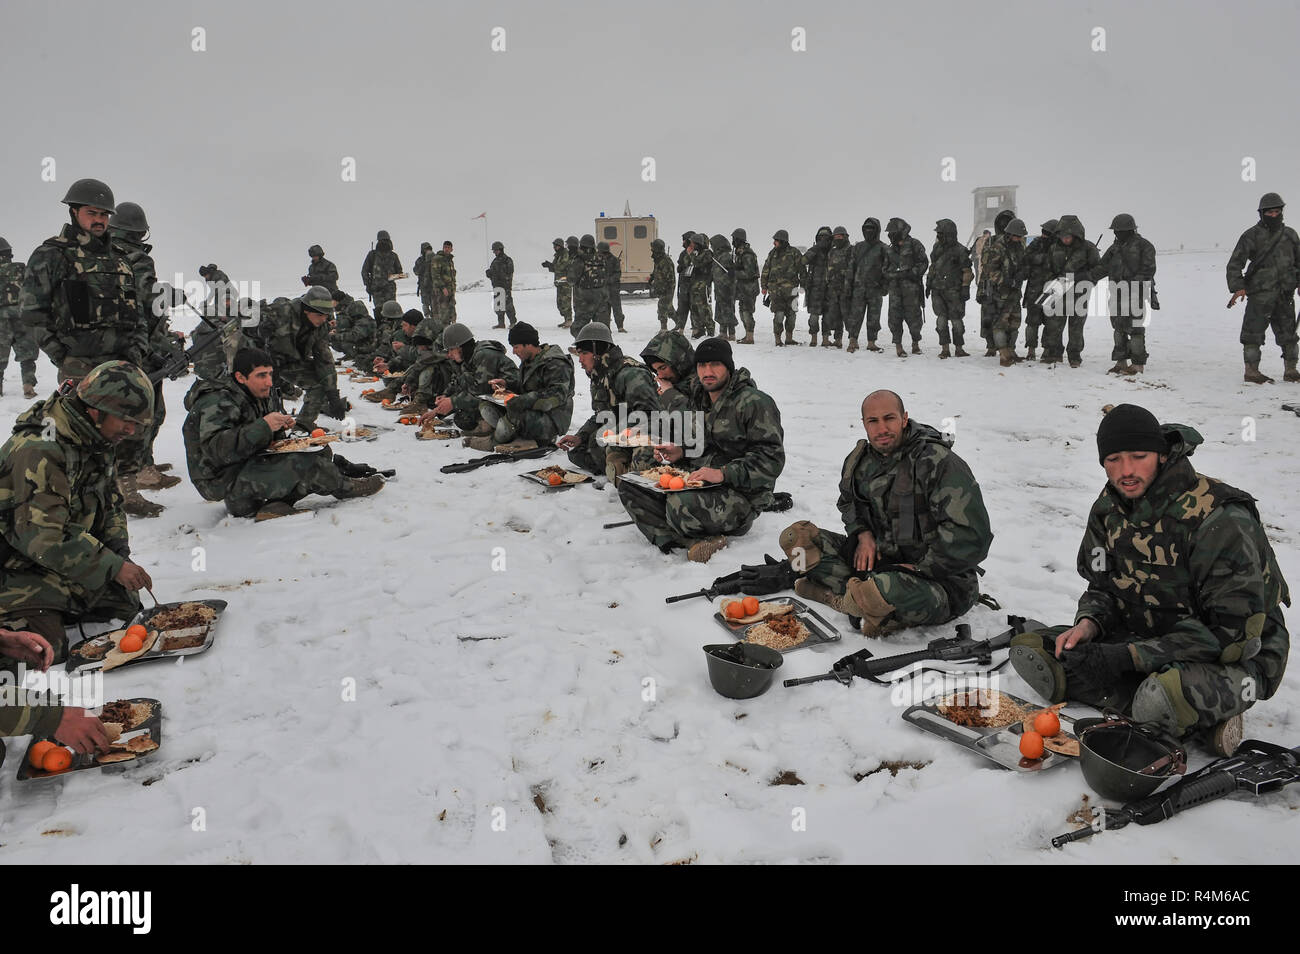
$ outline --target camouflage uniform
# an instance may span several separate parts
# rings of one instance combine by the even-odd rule
[[[572,322],[571,287],[568,277],[569,261],[569,253],[560,245],[555,245],[552,260],[543,262],[543,267],[553,273],[553,280],[556,291],[556,303],[557,309],[565,324]]]
[[[698,457],[685,457],[676,465],[689,471],[709,466],[723,470],[724,482],[715,488],[666,494],[656,493],[623,481],[619,487],[620,499],[642,533],[664,552],[719,535],[743,535],[749,530],[760,512],[771,505],[776,482],[784,467],[785,455],[779,410],[772,398],[757,388],[747,369],[739,368],[731,373],[716,403],[694,378],[688,395],[692,410],[704,413],[703,451]]]
[[[607,243],[601,242],[606,247],[597,253],[605,270],[607,283],[609,308],[617,328],[623,331],[625,318],[621,304],[621,260],[610,251]]]
[[[421,244],[420,250],[415,258],[412,271],[417,280],[417,293],[420,297],[423,314],[427,317],[433,315],[432,291],[429,279],[429,274],[427,254],[432,251],[432,245],[426,242]]]
[[[641,360],[650,368],[653,360],[668,364],[676,374],[676,383],[671,387],[660,390],[659,399],[662,410],[676,414],[680,422],[679,426],[684,425],[692,408],[688,395],[694,386],[696,372],[695,349],[687,338],[678,331],[665,330],[654,336],[641,352]]]
[[[652,248],[653,267],[650,282],[650,294],[657,299],[657,312],[661,330],[667,329],[669,321],[673,319],[675,312],[673,302],[676,279],[672,261],[664,251]]]
[[[271,500],[292,504],[311,493],[332,494],[344,485],[328,447],[317,453],[262,454],[270,443],[286,434],[272,432],[263,416],[282,409],[274,396],[260,401],[230,376],[216,381],[196,380],[183,402],[188,413],[183,428],[188,472],[195,487],[207,501],[224,501],[232,517],[253,516]]]
[[[630,469],[639,470],[653,466],[653,451],[649,447],[632,449],[600,446],[595,440],[602,429],[623,430],[632,414],[641,413],[650,421],[650,415],[660,410],[660,403],[654,375],[640,361],[624,355],[617,346],[610,346],[604,355],[597,356],[593,371],[589,376],[591,392],[592,414],[576,433],[580,443],[568,453],[568,459],[575,466],[595,474],[602,474],[615,481]]]
[[[1016,360],[1014,353],[1021,317],[1021,284],[1024,279],[1024,247],[1022,242],[1005,233],[995,242],[991,240],[985,245],[980,280],[994,348],[1003,352],[1004,363]]]
[[[1081,284],[1081,288],[1071,288],[1066,300],[1054,305],[1048,303],[1044,309],[1044,323],[1043,346],[1059,359],[1062,352],[1061,338],[1068,321],[1068,341],[1064,349],[1071,364],[1080,364],[1084,341],[1083,332],[1087,314],[1090,277],[1100,265],[1100,257],[1094,244],[1086,240],[1084,228],[1077,216],[1065,215],[1060,218],[1057,243],[1049,250],[1053,278],[1070,279]],[[1074,238],[1069,247],[1060,241],[1060,237],[1067,234]]]
[[[1050,221],[1042,226],[1043,232],[1026,246],[1023,264],[1026,283],[1022,301],[1025,308],[1025,343],[1031,359],[1039,341],[1039,329],[1044,323],[1044,310],[1037,302],[1051,276],[1051,250],[1055,240],[1054,231],[1058,224]],[[1049,357],[1046,348],[1046,335],[1044,331],[1044,361]]]
[[[347,414],[338,390],[334,359],[328,343],[328,322],[315,328],[307,317],[302,300],[292,300],[280,306],[271,306],[260,316],[263,347],[272,357],[277,387],[286,382],[306,391],[297,419],[298,427],[311,430],[319,412],[340,420]]]
[[[773,331],[779,345],[783,329],[788,343],[793,343],[792,335],[795,328],[798,290],[806,279],[803,256],[787,242],[777,242],[767,256],[761,274],[761,288],[764,295],[768,297],[773,316]]]
[[[574,337],[591,321],[598,321],[609,325],[609,313],[608,283],[604,265],[594,248],[582,247],[571,268],[572,283],[574,287],[574,320],[571,331]]]
[[[338,283],[339,275],[337,265],[321,256],[318,260],[311,261],[307,270],[308,286],[322,286],[334,293],[338,293]]]
[[[745,330],[747,338],[751,340],[755,329],[755,307],[759,289],[760,271],[757,257],[751,245],[747,241],[735,240],[733,255],[735,263],[734,282],[734,293],[739,313],[739,319]]]
[[[1260,221],[1241,234],[1227,265],[1227,281],[1229,292],[1248,291],[1240,336],[1245,363],[1257,367],[1261,360],[1266,330],[1271,327],[1277,344],[1288,367],[1294,367],[1298,356],[1295,293],[1300,282],[1300,236],[1278,218],[1278,226],[1284,234],[1280,235]]]
[[[854,245],[854,266],[852,302],[850,316],[846,323],[850,342],[850,350],[856,350],[856,344],[865,317],[868,343],[873,343],[878,339],[881,323],[881,313],[885,287],[885,279],[883,269],[888,246],[880,240],[880,224],[877,219],[870,217],[864,221],[862,228],[864,240]]]
[[[341,351],[348,360],[358,361],[374,351],[377,328],[374,320],[363,302],[355,300],[336,314],[336,325],[331,334],[331,342],[333,347]]]
[[[153,246],[133,239],[119,228],[109,228],[114,250],[128,261],[134,275],[136,294],[147,327],[148,341],[146,354],[140,365],[147,374],[164,368],[171,356],[170,341],[165,311],[166,303],[161,300],[154,261],[150,254]],[[144,466],[153,464],[153,446],[166,414],[162,381],[154,384],[154,407],[151,426],[141,429],[138,436],[123,440],[117,447],[118,476],[136,475]]]
[[[130,555],[126,517],[116,479],[115,446],[101,436],[80,399],[74,394],[39,401],[18,417],[13,435],[0,450],[0,612],[6,628],[34,630],[49,639],[58,662],[67,652],[63,626],[77,621],[129,619],[141,608],[136,595],[114,580]],[[46,433],[47,419],[54,427]]]
[[[989,236],[981,236],[982,242],[977,239],[976,248],[977,302],[980,306],[980,333],[986,344],[986,357],[995,354],[995,347],[992,327],[995,317],[996,303],[992,302],[984,292],[986,263],[992,255],[997,254],[997,248],[1004,240],[1005,227],[1016,217],[1013,210],[1004,209],[995,217],[993,234]]]
[[[973,275],[969,252],[957,237],[957,228],[953,220],[943,219],[936,223],[937,238],[930,255],[930,264],[926,277],[940,345],[946,356],[951,341],[959,352],[963,350],[965,304],[969,297],[969,290]]]
[[[496,315],[499,327],[504,327],[507,317],[510,327],[516,323],[517,315],[513,300],[512,289],[514,270],[513,260],[502,250],[495,254],[486,271],[486,275],[493,289],[493,308]]]
[[[715,332],[715,325],[710,303],[710,295],[713,272],[713,253],[706,247],[697,247],[688,253],[685,281],[686,281],[693,337],[712,336]]]
[[[805,276],[804,286],[805,290],[804,304],[808,314],[808,328],[811,338],[810,345],[816,345],[815,337],[819,330],[819,322],[826,309],[827,287],[827,266],[831,243],[831,228],[824,226],[817,230],[814,243],[803,256]]]
[[[950,441],[932,427],[910,420],[893,455],[881,455],[865,440],[859,441],[842,466],[838,504],[846,534],[822,530],[803,520],[782,533],[782,546],[806,577],[840,595],[851,589],[849,580],[871,580],[894,610],[888,621],[906,626],[939,624],[967,612],[979,598],[978,567],[989,552],[993,536],[978,483],[964,461],[950,449]],[[853,562],[860,533],[871,532],[877,547],[875,571],[856,571]],[[901,563],[916,566],[914,571],[897,568]],[[800,555],[791,543],[803,547]]]
[[[491,394],[490,380],[504,379],[508,391],[519,393],[521,381],[519,369],[508,356],[503,345],[496,340],[476,340],[466,357],[467,344],[461,348],[462,361],[456,378],[446,396],[451,399],[456,426],[464,432],[477,428],[481,418],[479,407],[481,395]]]
[[[710,237],[710,247],[713,258],[712,280],[714,292],[715,317],[721,334],[730,340],[734,340],[736,327],[735,294],[735,281],[734,274],[736,266],[728,240],[720,234]]]
[[[1066,686],[1067,698],[1129,712],[1143,685],[1170,693],[1182,733],[1211,728],[1274,694],[1281,683],[1290,647],[1281,606],[1290,604],[1289,593],[1251,495],[1194,471],[1189,458],[1202,438],[1192,427],[1165,424],[1162,429],[1171,446],[1167,460],[1142,498],[1128,503],[1108,483],[1090,512],[1078,555],[1078,572],[1088,583],[1074,620],[1092,619],[1101,629],[1098,643],[1127,643],[1136,669],[1101,697]],[[1045,649],[1067,627],[1060,626],[1041,632]]]
[[[30,257],[24,278],[20,304],[23,321],[36,328],[37,342],[58,369],[58,381],[79,380],[97,365],[119,358],[140,367],[148,348],[148,330],[137,294],[135,276],[125,256],[113,249],[110,235],[95,238],[70,223],[56,236],[45,241]]]
[[[427,410],[440,394],[446,394],[453,385],[459,373],[458,366],[444,353],[431,347],[415,347],[415,359],[407,371],[404,379],[403,390],[410,395],[416,407]]]
[[[923,283],[929,260],[924,244],[910,235],[910,224],[899,218],[890,218],[886,231],[891,241],[886,250],[882,271],[888,284],[889,303],[888,322],[893,342],[901,349],[904,324],[908,329],[915,349],[921,338],[923,322]]]
[[[455,297],[457,288],[456,273],[453,254],[442,249],[428,256],[429,264],[428,268],[433,306],[433,317],[447,323],[455,322],[457,318]]]
[[[682,249],[679,253],[676,263],[677,285],[676,330],[680,331],[684,329],[690,313],[690,303],[689,282],[685,275],[685,270],[689,264],[690,254],[688,250],[694,233],[687,232],[682,235]]]
[[[520,370],[522,379],[517,395],[509,401],[504,409],[488,402],[480,402],[480,409],[483,419],[493,426],[496,444],[531,439],[543,446],[553,444],[558,437],[567,433],[574,409],[574,370],[572,358],[559,346],[542,343],[540,352],[533,358],[523,361]]]
[[[1116,232],[1114,240],[1101,257],[1098,267],[1091,277],[1095,281],[1105,278],[1110,280],[1109,303],[1115,310],[1109,315],[1113,330],[1112,360],[1118,363],[1129,362],[1144,367],[1148,359],[1145,331],[1145,309],[1156,271],[1156,252],[1153,244],[1135,231]]]
[[[20,301],[25,268],[24,263],[12,261],[9,252],[0,253],[0,380],[7,366],[11,348],[15,359],[19,362],[22,382],[25,387],[34,388],[37,382],[35,369],[37,350],[32,328],[20,320]]]
[[[834,346],[841,347],[846,320],[852,311],[854,261],[852,248],[846,233],[833,235],[831,246],[827,254],[826,269],[825,311],[822,324],[823,346],[829,343],[828,335],[834,334]]]
[[[371,297],[372,307],[377,315],[384,302],[396,299],[396,283],[387,276],[401,273],[403,269],[400,260],[393,247],[391,240],[383,239],[378,241],[376,247],[371,249],[364,260],[361,272],[364,287]]]

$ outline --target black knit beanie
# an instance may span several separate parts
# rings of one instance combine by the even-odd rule
[[[1151,412],[1137,405],[1123,404],[1116,406],[1103,417],[1097,432],[1097,444],[1100,463],[1109,455],[1120,452],[1151,451],[1163,454],[1168,452],[1168,442],[1161,430],[1159,422]]]

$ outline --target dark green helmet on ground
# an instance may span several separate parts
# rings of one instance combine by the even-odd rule
[[[110,227],[120,229],[127,232],[147,232],[149,227],[145,213],[141,206],[132,202],[124,202],[118,205],[109,222]]]
[[[1074,728],[1080,743],[1080,767],[1089,786],[1102,797],[1122,803],[1146,797],[1171,777],[1183,774],[1186,766],[1186,754],[1182,747],[1149,724],[1136,723],[1111,711],[1106,718],[1089,718],[1077,720]]]
[[[398,319],[402,317],[404,312],[400,304],[395,300],[390,300],[383,303],[380,310],[380,317],[387,319]]]
[[[585,248],[595,248],[595,237],[589,233],[582,236],[579,243],[580,247]]]
[[[309,257],[319,256],[323,256],[323,248],[319,245],[312,245],[308,250]]]
[[[96,367],[78,384],[76,395],[86,406],[140,425],[150,425],[153,409],[154,389],[144,372],[131,363],[119,360],[107,362]]]
[[[1111,230],[1118,231],[1132,231],[1136,230],[1136,224],[1132,215],[1125,213],[1120,213],[1114,217],[1110,226]]]
[[[442,346],[444,350],[449,351],[454,348],[458,348],[475,339],[472,332],[464,323],[457,322],[449,325],[444,331],[442,337]]]
[[[1007,224],[1005,230],[1006,235],[1023,237],[1027,236],[1027,228],[1024,222],[1017,218],[1013,218]]]
[[[61,201],[70,206],[82,206],[87,205],[102,209],[110,213],[116,212],[116,207],[112,191],[104,182],[94,179],[81,179],[72,183],[66,195]]]
[[[732,245],[747,244],[747,234],[745,228],[735,228],[731,235]]]
[[[779,229],[773,235],[773,239],[776,241],[786,243],[788,244],[789,240],[789,236],[788,231],[784,229]]]
[[[328,315],[333,313],[335,305],[332,294],[327,288],[318,285],[309,288],[300,299],[306,309],[322,314]]]
[[[1262,212],[1271,209],[1279,209],[1284,208],[1285,204],[1279,193],[1271,192],[1266,194],[1260,199],[1258,211]]]

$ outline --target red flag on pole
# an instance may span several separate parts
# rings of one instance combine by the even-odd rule
[[[484,219],[486,216],[486,211],[478,216],[472,217],[471,221],[479,219]]]

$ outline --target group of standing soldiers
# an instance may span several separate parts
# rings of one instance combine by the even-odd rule
[[[584,327],[594,320],[609,326],[612,317],[618,331],[626,333],[621,302],[622,265],[620,259],[611,252],[609,242],[597,242],[592,234],[585,234],[580,238],[571,235],[565,240],[554,238],[552,259],[542,262],[542,266],[553,274],[557,308],[562,318],[558,327],[570,330],[575,339]]]

